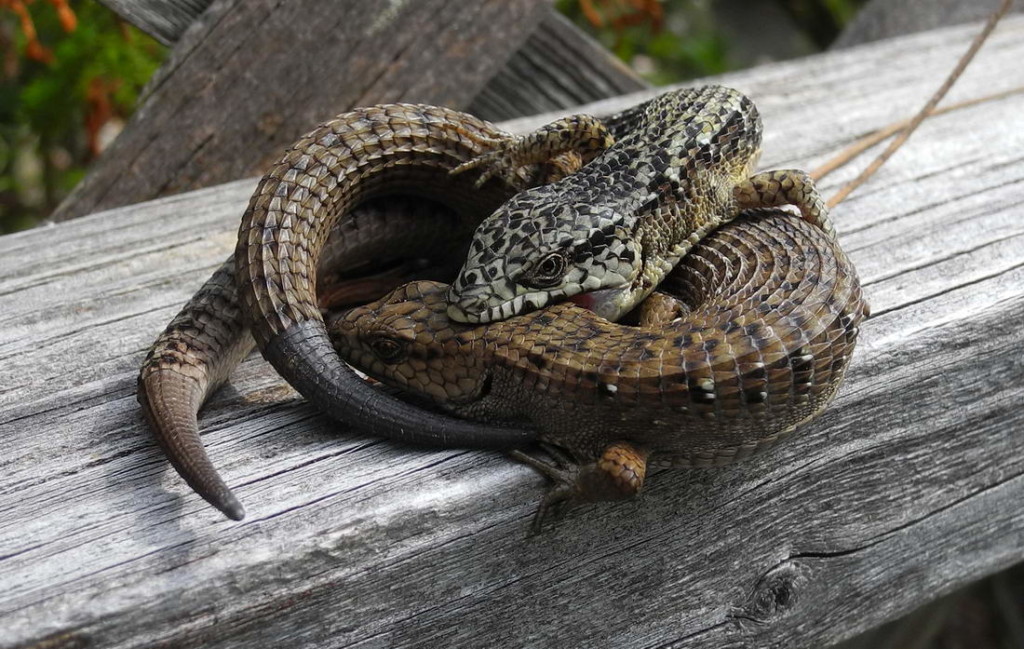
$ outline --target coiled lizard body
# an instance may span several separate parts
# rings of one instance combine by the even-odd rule
[[[486,153],[510,135],[471,115],[439,107],[409,104],[384,104],[342,114],[300,139],[262,179],[241,220],[235,260],[241,307],[261,353],[290,384],[327,415],[370,433],[412,443],[455,446],[496,447],[515,445],[533,437],[521,429],[487,427],[420,410],[367,385],[339,360],[329,341],[316,300],[316,268],[329,230],[340,220],[347,219],[361,202],[383,194],[407,194],[435,200],[453,209],[463,222],[476,223],[517,191],[560,174],[558,161],[530,166],[477,188],[469,178],[449,176],[454,168]]]
[[[223,263],[169,324],[150,349],[140,370],[137,396],[160,445],[177,471],[197,493],[235,521],[245,517],[242,505],[221,478],[205,451],[199,433],[198,412],[211,394],[226,381],[230,373],[255,346],[239,307],[233,256]],[[386,203],[365,204],[350,218],[336,224],[319,264],[319,304],[325,308],[341,308],[365,302],[408,280],[430,276],[450,279],[470,231],[454,214],[432,204],[397,198]]]
[[[422,280],[402,287],[378,301],[351,311],[331,328],[336,348],[347,360],[385,382],[433,399],[438,405],[461,416],[489,422],[529,421],[540,429],[540,439],[571,453],[571,463],[584,465],[570,474],[548,469],[561,480],[551,498],[606,498],[639,490],[647,464],[695,467],[727,464],[765,448],[822,411],[835,394],[854,348],[860,323],[867,311],[855,270],[831,234],[791,215],[777,212],[746,215],[717,230],[694,247],[664,285],[680,295],[686,305],[680,317],[667,322],[656,317],[638,327],[614,324],[569,302],[483,326],[454,323],[447,315],[446,285]]]
[[[533,439],[537,431],[526,426],[493,426],[423,411],[370,389],[344,366],[332,348],[316,301],[316,271],[327,233],[334,224],[352,218],[352,210],[363,201],[380,194],[405,193],[433,198],[455,209],[460,224],[476,223],[517,191],[553,180],[608,151],[617,135],[627,141],[630,128],[651,106],[650,101],[607,121],[608,127],[584,115],[562,121],[519,140],[472,116],[436,107],[399,104],[363,108],[340,116],[302,138],[262,180],[243,219],[235,259],[235,277],[240,292],[239,321],[250,324],[257,344],[286,380],[328,414],[371,433],[413,442],[454,446],[515,447]],[[790,172],[775,173],[735,182],[741,175],[729,172],[722,181],[733,199],[725,198],[724,215],[705,215],[708,222],[728,221],[741,206],[792,202],[801,206],[804,217],[828,229],[828,221],[812,188]],[[739,102],[741,110],[725,122],[758,125],[751,103],[733,91],[713,88],[693,91],[700,95],[723,93]],[[550,133],[563,133],[570,124],[571,143],[522,158],[523,147],[531,142],[551,142]],[[478,166],[499,177],[477,188],[465,170]],[[220,327],[218,311],[212,310],[195,324],[200,330]],[[755,145],[734,161],[748,171],[757,155]],[[174,401],[173,407],[194,408],[195,398]],[[658,143],[636,141],[657,157]],[[233,349],[234,341],[227,338],[214,352]],[[197,451],[196,443],[179,448],[186,456]],[[604,241],[610,246],[626,247],[631,241]],[[667,190],[674,188],[670,179],[657,186]],[[614,180],[621,177],[619,170],[608,169]],[[718,136],[727,136],[735,130],[730,125]],[[214,353],[210,367],[220,362]],[[669,266],[652,259],[651,265]],[[712,194],[722,198],[721,187]],[[728,411],[721,425],[728,426]]]

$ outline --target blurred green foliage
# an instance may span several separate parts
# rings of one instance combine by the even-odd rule
[[[93,154],[92,145],[103,117],[126,118],[134,107],[139,93],[164,58],[166,49],[146,35],[119,20],[115,14],[92,0],[73,0],[69,4],[78,19],[76,29],[65,32],[52,5],[40,2],[29,5],[39,42],[53,53],[48,63],[25,57],[27,39],[13,13],[0,11],[0,211],[0,233],[28,227],[46,217],[81,177]]]
[[[637,23],[617,26],[610,23],[627,12],[631,3],[617,0],[592,0],[592,6],[606,21],[604,25],[596,25],[588,18],[585,5],[578,0],[556,0],[556,7],[620,58],[657,86],[686,79],[720,73],[731,69],[727,55],[728,43],[712,12],[711,2],[704,0],[665,0],[659,3],[663,16],[660,26],[649,20],[642,20],[644,13],[632,14]]]
[[[786,24],[766,26],[780,42],[798,37],[820,49],[827,47],[866,0],[694,0],[556,0],[557,8],[655,85],[661,85],[724,72],[749,66],[774,55],[770,52],[751,59],[746,30],[736,26],[743,20],[729,20],[738,13],[763,14],[767,4],[786,20]],[[604,25],[595,24],[593,18],[599,16],[604,19]],[[802,50],[789,49],[790,56]]]

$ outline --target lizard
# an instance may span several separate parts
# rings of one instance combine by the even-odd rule
[[[832,236],[822,228],[775,209],[767,214],[746,213],[698,243],[662,284],[682,297],[678,308],[650,308],[639,326],[618,325],[568,301],[487,325],[460,324],[449,317],[446,284],[421,280],[398,288],[380,300],[352,310],[332,323],[330,334],[335,348],[347,361],[388,384],[427,398],[454,414],[485,422],[526,421],[536,426],[556,461],[553,465],[518,451],[513,454],[555,480],[534,521],[537,526],[550,506],[564,500],[607,500],[634,495],[642,488],[648,465],[698,467],[726,465],[765,449],[819,414],[835,395],[853,351],[862,319],[869,313],[853,266]]]
[[[561,299],[571,299],[613,322],[639,304],[702,237],[743,210],[758,207],[797,206],[804,218],[834,235],[827,208],[807,173],[795,169],[752,173],[760,155],[762,123],[754,103],[738,91],[717,85],[669,91],[603,121],[581,114],[558,120],[531,133],[497,142],[493,148],[453,170],[457,174],[480,168],[480,183],[493,177],[512,178],[523,165],[538,163],[570,150],[584,152],[594,159],[579,171],[556,182],[533,187],[514,196],[478,225],[466,262],[449,291],[449,317],[460,322],[483,324],[534,310]]]
[[[475,224],[518,191],[563,177],[593,158],[585,151],[567,152],[540,163],[531,163],[490,182],[474,182],[464,174],[452,176],[450,172],[512,137],[484,120],[447,108],[413,104],[384,104],[354,109],[323,124],[296,142],[260,181],[242,217],[234,260],[241,312],[262,354],[295,389],[328,416],[375,435],[412,443],[483,448],[508,447],[533,438],[535,432],[518,427],[489,427],[422,410],[367,385],[339,359],[330,342],[316,299],[316,268],[328,233],[335,223],[350,218],[352,210],[364,201],[380,195],[399,193],[438,201],[454,211],[462,221]]]
[[[239,308],[233,256],[226,260],[166,327],[149,350],[139,373],[137,397],[161,447],[181,477],[202,497],[234,521],[244,519],[244,507],[216,471],[201,442],[197,414],[208,398],[226,381],[229,374],[255,346]],[[319,306],[326,309],[336,309],[373,300],[404,281],[426,277],[450,279],[468,238],[469,229],[452,213],[438,205],[398,198],[365,204],[334,227],[319,265]]]
[[[235,258],[242,311],[264,356],[291,385],[329,416],[394,439],[423,443],[494,447],[524,440],[524,431],[498,428],[482,430],[457,419],[421,411],[366,386],[336,357],[315,302],[315,268],[327,231],[357,203],[382,192],[406,192],[443,202],[460,214],[492,213],[483,224],[494,223],[542,195],[550,198],[552,215],[579,209],[588,241],[573,256],[628,259],[634,267],[669,269],[686,247],[670,247],[669,258],[653,247],[640,249],[648,237],[695,241],[739,207],[792,203],[802,207],[805,217],[827,227],[827,212],[809,179],[794,172],[769,172],[742,180],[758,158],[761,123],[751,100],[736,91],[711,85],[701,89],[672,91],[604,121],[582,115],[561,119],[531,135],[515,137],[478,118],[450,109],[411,104],[385,104],[347,112],[301,138],[262,179],[242,218]],[[481,268],[479,277],[466,270],[477,261],[488,229],[481,225],[455,288],[484,276],[503,283],[494,265]],[[645,273],[641,292],[631,291],[632,300],[649,294],[660,275]],[[488,245],[521,247],[534,236],[499,238]],[[691,195],[690,207],[680,213],[680,193]],[[473,182],[467,169],[486,167],[482,176]],[[600,300],[584,304],[608,317]],[[621,224],[659,223],[642,231]],[[551,236],[553,231],[539,227],[535,236]],[[571,267],[560,247],[561,269]],[[674,170],[680,163],[688,170],[681,176]],[[529,219],[515,225],[529,230]],[[659,115],[666,128],[655,128]],[[612,221],[601,220],[610,209]],[[581,279],[577,272],[564,277]]]
[[[243,218],[234,260],[235,283],[229,286],[223,275],[218,290],[240,288],[240,316],[232,315],[231,327],[250,326],[257,345],[289,383],[328,414],[375,434],[420,443],[484,447],[509,447],[532,440],[536,432],[519,427],[484,427],[449,417],[424,412],[370,388],[342,364],[330,346],[315,297],[315,274],[308,270],[318,263],[326,231],[335,224],[351,219],[353,207],[376,194],[405,191],[446,202],[461,218],[460,223],[473,223],[518,190],[559,180],[609,148],[612,136],[599,127],[563,151],[550,151],[550,160],[521,164],[494,181],[465,179],[465,166],[517,139],[486,122],[456,111],[421,105],[395,104],[358,109],[335,118],[301,139],[261,181]],[[178,453],[174,465],[182,471],[191,452],[202,453],[195,422],[197,408],[216,381],[206,381],[202,372],[211,367],[223,372],[237,361],[234,357],[222,367],[208,358],[209,363],[190,379],[200,385],[162,411],[163,418],[185,422],[191,451]],[[189,482],[230,516],[238,518],[243,512],[204,457],[192,473],[217,479],[204,485],[194,478]],[[154,355],[146,367],[179,363],[180,359]],[[637,107],[608,122],[612,124],[634,122]],[[208,306],[202,313],[212,331],[221,326]],[[189,327],[185,313],[176,325],[180,329]],[[188,345],[171,336],[170,340],[188,351]],[[580,117],[581,124],[597,124],[592,118]],[[160,434],[165,444],[176,436]],[[573,132],[587,133],[580,125]]]

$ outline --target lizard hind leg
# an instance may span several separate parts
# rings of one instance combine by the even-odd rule
[[[610,444],[596,461],[582,464],[576,462],[560,449],[548,444],[543,444],[543,448],[552,457],[553,462],[546,461],[516,450],[509,452],[513,458],[536,469],[552,480],[553,484],[539,505],[531,527],[531,534],[539,533],[545,521],[559,506],[572,502],[589,502],[619,500],[633,497],[641,491],[646,474],[648,451],[628,442],[619,442]]]
[[[818,192],[813,180],[806,172],[798,170],[773,170],[754,174],[748,179],[736,185],[733,192],[737,205],[737,212],[749,209],[792,205],[798,208],[803,219],[819,227],[832,237],[837,236],[829,215],[829,210],[824,200]]]

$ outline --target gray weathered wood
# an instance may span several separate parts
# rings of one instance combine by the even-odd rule
[[[156,89],[113,146],[94,164],[82,184],[57,208],[52,218],[59,221],[93,212],[257,174],[279,150],[312,125],[358,103],[397,98],[463,107],[486,119],[497,120],[567,107],[642,89],[648,85],[545,3],[534,8],[521,0],[504,9],[467,11],[462,3],[431,0],[417,10],[398,11],[376,3],[357,3],[361,11],[353,11],[352,2],[277,10],[267,20],[256,7],[225,0],[214,5],[207,16],[200,13],[207,3],[195,0],[148,0],[140,4],[108,0],[110,7],[156,36],[179,38],[192,18],[197,23],[149,87]],[[432,39],[443,45],[431,53],[420,47]],[[253,54],[263,40],[270,44],[270,52]],[[528,20],[515,26],[499,23],[520,20],[528,7]],[[405,34],[424,32],[410,47]],[[378,20],[383,22],[375,31],[362,29]],[[282,41],[297,41],[282,53]],[[475,14],[486,25],[472,24]],[[451,12],[466,14],[452,21]],[[329,26],[335,18],[343,28]]]
[[[831,47],[842,48],[886,38],[984,19],[997,9],[1002,0],[975,0],[966,2],[962,0],[873,0],[860,10],[839,36]],[[1019,2],[1010,10],[1017,13],[1024,11],[1024,6]]]
[[[152,36],[165,45],[171,45],[177,41],[189,26],[210,4],[212,0],[97,0],[135,26]]]
[[[385,4],[358,0],[278,2],[274,0],[215,0],[190,28],[149,87],[148,95],[122,132],[52,216],[56,220],[245,177],[265,170],[282,149],[314,125],[350,107],[390,101],[413,101],[457,107],[466,106],[535,28],[548,9],[546,0],[423,0]]]
[[[229,523],[185,487],[158,452],[134,402],[135,375],[146,346],[233,245],[232,232],[255,181],[243,181],[0,238],[0,646],[193,647],[819,647],[841,640],[1021,559],[1024,541],[1024,447],[1018,438],[1024,421],[1024,172],[1024,96],[1018,95],[930,120],[876,178],[835,211],[842,240],[859,269],[875,314],[866,324],[847,382],[827,415],[777,450],[735,467],[705,472],[660,472],[641,501],[579,507],[539,538],[524,538],[543,481],[495,453],[417,450],[344,432],[303,404],[258,358],[250,358],[204,414],[205,443],[250,514],[242,524]],[[813,166],[846,142],[915,110],[967,44],[976,29],[957,27],[717,78],[752,95],[766,123],[764,167]],[[1024,18],[1006,20],[953,93],[952,101],[1010,88],[1024,48]],[[854,167],[827,181],[826,194],[857,171]]]
[[[467,109],[490,120],[506,119],[569,107],[642,89],[648,85],[629,68],[549,6],[535,31],[522,46],[484,87]],[[135,25],[166,44],[173,44],[209,4],[211,0],[143,0],[132,2],[121,0],[99,0]]]
[[[570,107],[639,90],[649,86],[608,51],[552,9],[525,43],[483,88],[466,110],[491,120],[507,119]]]

